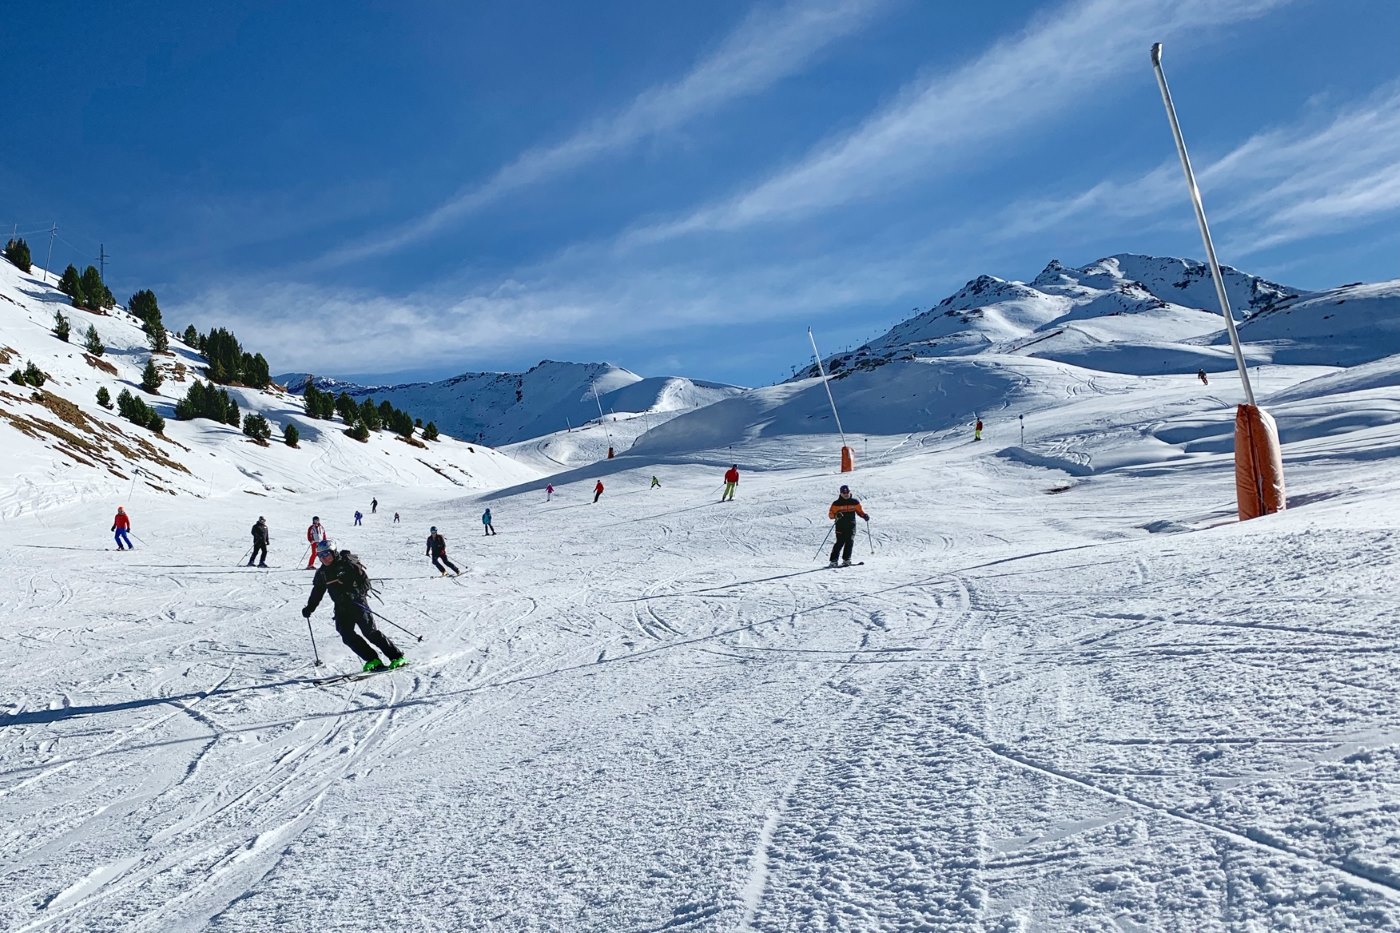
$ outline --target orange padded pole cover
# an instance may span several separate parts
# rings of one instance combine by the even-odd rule
[[[853,455],[849,447],[843,446],[841,449],[841,472],[852,472],[854,468]]]
[[[1239,405],[1237,411],[1235,426],[1235,473],[1239,519],[1244,520],[1285,510],[1286,499],[1281,450],[1275,420],[1257,406]]]

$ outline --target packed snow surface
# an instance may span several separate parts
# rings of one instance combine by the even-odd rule
[[[834,383],[858,470],[836,474],[838,441],[801,381],[678,417],[619,456],[479,495],[406,470],[313,489],[217,490],[206,498],[170,497],[137,484],[129,497],[7,508],[0,574],[10,660],[0,694],[0,915],[7,930],[1108,930],[1367,929],[1400,926],[1400,651],[1395,632],[1400,478],[1397,359],[1345,380],[1335,369],[1269,366],[1255,384],[1283,430],[1290,510],[1243,524],[1235,521],[1229,436],[1238,381],[1108,375],[1045,360],[888,365]],[[359,666],[334,633],[328,600],[307,624],[306,524],[314,512],[378,579],[382,628],[412,659],[403,670],[321,685],[315,679]],[[873,519],[858,529],[855,568],[826,570],[827,510],[840,482],[850,483]],[[463,576],[441,578],[423,555],[429,525],[442,529]],[[239,567],[257,514],[272,526],[271,569]],[[106,527],[119,500],[131,515],[137,550],[114,552]],[[735,502],[717,501],[730,462],[742,471]],[[973,409],[987,422],[982,443],[966,424]],[[500,534],[482,536],[485,504]]]

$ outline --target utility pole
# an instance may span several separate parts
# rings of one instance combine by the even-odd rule
[[[99,259],[99,276],[105,285],[105,262],[108,256],[105,252],[105,245],[100,244]]]
[[[50,242],[48,252],[48,257],[45,264],[45,273],[43,279],[46,283],[48,271],[51,267],[51,260],[53,243],[56,236],[57,227],[56,222],[53,222],[51,230]]]

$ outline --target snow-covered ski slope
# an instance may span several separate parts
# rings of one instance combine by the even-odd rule
[[[376,486],[174,498],[145,490],[128,499],[138,550],[104,551],[111,511],[91,502],[7,509],[0,572],[9,660],[0,692],[0,915],[7,930],[1139,930],[1368,929],[1400,926],[1400,652],[1395,569],[1400,550],[1400,357],[1348,369],[1269,365],[1256,372],[1256,392],[1281,423],[1291,509],[1244,524],[1235,522],[1229,426],[1241,391],[1232,377],[1118,375],[1014,355],[890,363],[834,382],[858,470],[841,476],[821,386],[802,380],[710,406],[655,429],[617,459],[555,473],[552,503],[540,479],[477,496],[388,475]],[[322,608],[310,621],[323,667],[317,667],[301,609],[309,589],[302,530],[313,513],[381,579],[383,627],[414,661],[406,670],[320,687],[310,679],[357,666]],[[855,569],[824,570],[828,504],[849,481],[874,519],[858,531]],[[273,570],[238,568],[255,514],[269,517]],[[422,553],[430,524],[443,530],[462,577],[439,578]],[[717,502],[728,464],[742,470],[736,502]],[[483,538],[479,515],[490,504],[499,536]],[[985,419],[984,441],[972,441],[972,412]],[[359,528],[347,516],[381,501]]]
[[[270,495],[329,490],[367,484],[437,487],[442,490],[491,488],[535,476],[537,471],[491,449],[447,439],[415,447],[387,432],[375,432],[365,444],[343,435],[344,422],[307,418],[301,398],[278,390],[227,389],[244,413],[262,413],[273,426],[272,443],[263,447],[244,437],[239,428],[203,419],[175,421],[172,408],[204,370],[204,360],[171,334],[171,353],[154,357],[166,380],[156,395],[140,390],[141,372],[151,356],[140,323],[119,307],[101,315],[73,308],[68,298],[43,281],[38,266],[29,275],[0,260],[0,438],[4,451],[3,483],[0,487],[0,517],[83,500],[98,502],[97,512],[140,494],[175,496],[188,507],[189,498],[234,495],[249,503]],[[129,422],[96,402],[97,389],[105,387],[114,403],[122,389],[133,393],[167,418],[163,438]],[[32,361],[50,376],[41,393],[9,381],[9,374]],[[85,353],[83,339],[91,324],[107,348],[100,357]],[[55,311],[62,311],[71,323],[70,341],[66,344],[52,333]],[[301,433],[298,450],[282,444],[282,427],[293,422]],[[243,334],[249,352],[260,351],[254,335]]]

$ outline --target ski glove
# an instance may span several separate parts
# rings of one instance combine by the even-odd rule
[[[312,614],[313,610],[310,606],[304,606],[301,612],[304,618],[309,619]]]

